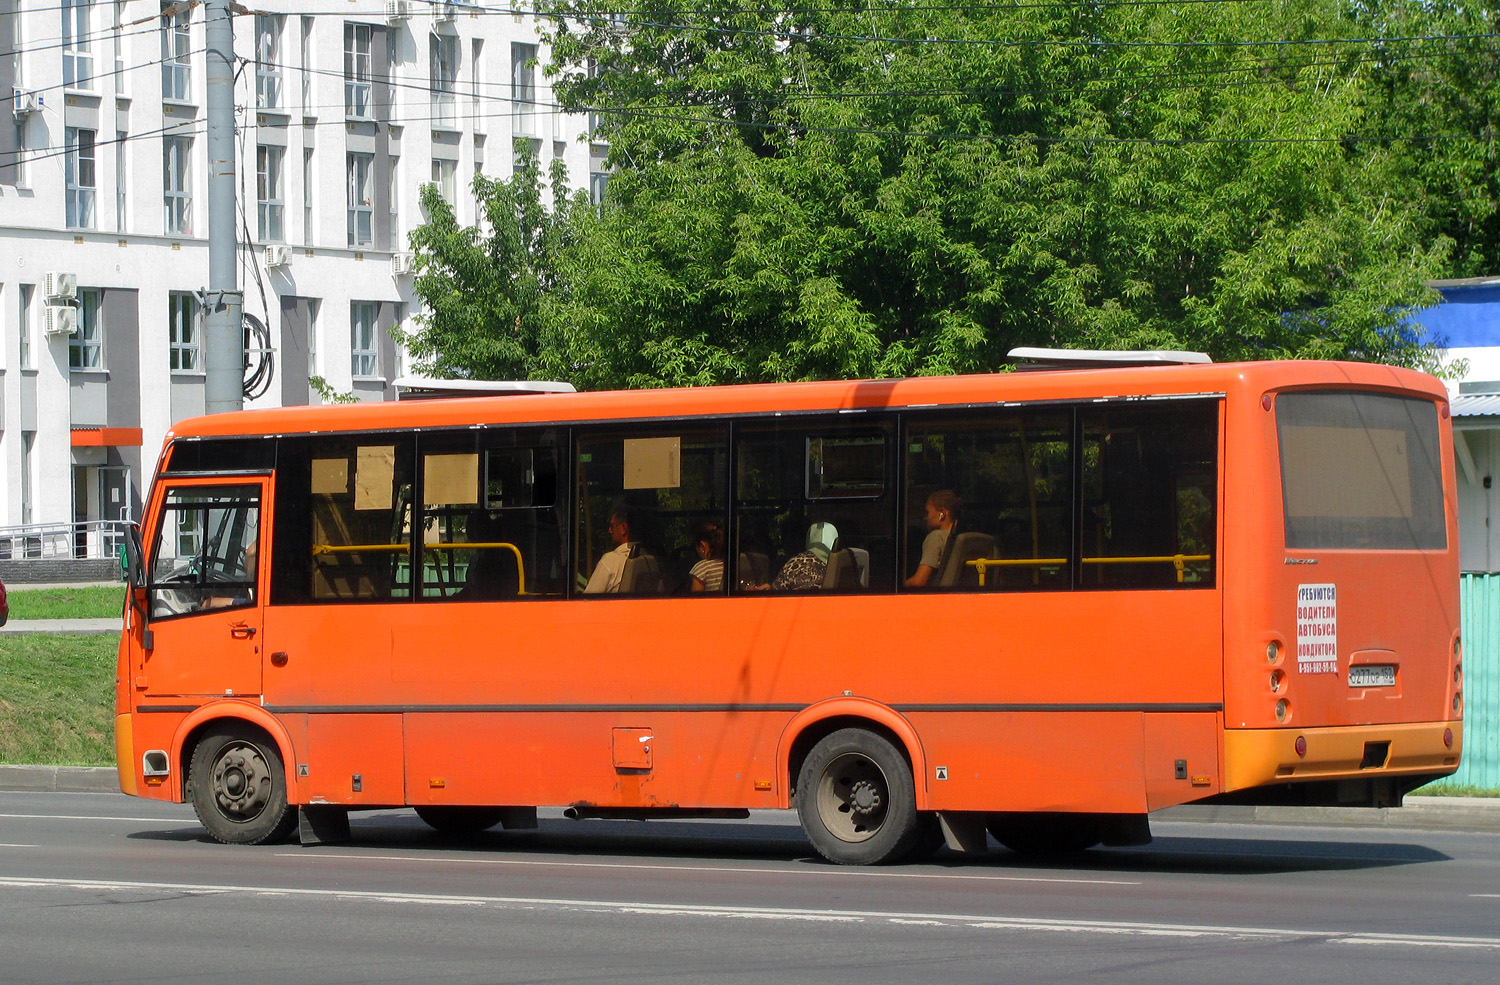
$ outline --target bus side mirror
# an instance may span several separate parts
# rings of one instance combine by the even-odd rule
[[[139,526],[131,523],[126,529],[126,537],[124,543],[126,557],[125,576],[132,589],[144,589],[147,583],[144,562],[144,555]]]

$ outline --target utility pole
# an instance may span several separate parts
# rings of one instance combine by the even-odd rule
[[[234,55],[231,0],[204,0],[206,36],[209,277],[206,298],[205,331],[205,393],[207,414],[238,410],[243,408],[244,356],[242,316],[243,295],[239,288],[236,201],[235,196],[237,167],[234,110]]]

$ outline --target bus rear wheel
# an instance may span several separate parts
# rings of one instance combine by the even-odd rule
[[[419,818],[440,834],[457,837],[473,836],[494,827],[504,819],[506,813],[504,808],[488,807],[421,806],[413,808]]]
[[[284,766],[275,743],[259,729],[239,724],[223,724],[205,736],[194,749],[189,774],[189,792],[196,814],[211,836],[222,843],[256,845],[284,840],[297,824],[297,810],[288,804]]]
[[[915,803],[915,787],[910,767],[898,746],[882,736],[856,727],[833,732],[815,744],[801,767],[797,787],[797,807],[802,828],[817,852],[832,863],[852,865],[872,865],[899,861],[911,852],[921,835]]]

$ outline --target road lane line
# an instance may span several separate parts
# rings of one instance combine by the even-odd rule
[[[666,872],[780,874],[827,876],[832,873],[867,878],[894,879],[933,879],[1116,886],[1141,886],[1141,881],[951,873],[947,872],[896,872],[845,867],[831,868],[826,866],[815,869],[773,869],[760,867],[704,866],[680,866],[656,864],[555,861],[528,859],[459,858],[425,856],[409,856],[372,853],[360,854],[304,851],[280,853],[275,856],[310,861],[326,859],[410,861],[454,864],[561,867],[660,871]]]
[[[39,846],[32,844],[18,844],[0,843],[0,848],[31,849],[39,847]]]
[[[719,918],[815,923],[835,922],[871,926],[907,925],[920,920],[924,925],[964,929],[1210,939],[1263,940],[1279,939],[1328,944],[1482,949],[1500,951],[1500,938],[1307,930],[1267,927],[1151,923],[1120,921],[1088,921],[941,913],[653,903],[557,898],[453,895],[350,890],[45,878],[0,877],[0,886],[15,888],[74,890],[92,892],[173,892],[191,895],[239,895],[426,905],[569,910],[578,912],[660,917]]]

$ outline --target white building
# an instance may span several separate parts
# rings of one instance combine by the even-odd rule
[[[0,527],[135,517],[165,432],[174,421],[204,411],[202,293],[207,285],[207,182],[204,18],[201,3],[151,0],[0,0]],[[603,150],[586,142],[587,118],[557,114],[540,64],[548,58],[532,14],[421,0],[347,0],[319,5],[263,0],[235,19],[240,277],[247,319],[266,328],[251,345],[252,407],[318,402],[310,377],[365,400],[390,399],[402,357],[388,330],[416,313],[405,236],[423,220],[417,196],[423,183],[438,183],[465,224],[476,221],[468,184],[474,172],[508,178],[523,140],[545,167],[561,157],[577,185],[602,171]]]

